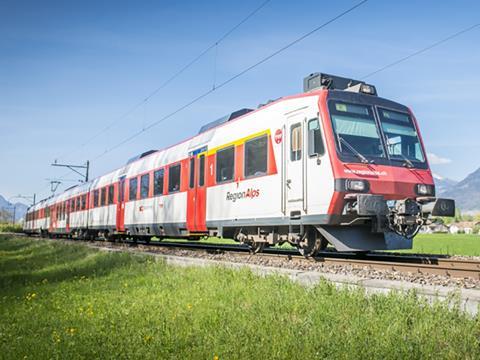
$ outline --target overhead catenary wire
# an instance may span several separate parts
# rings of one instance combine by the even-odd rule
[[[214,92],[218,90],[274,57],[322,29],[358,8],[359,7],[369,1],[367,0],[363,0],[318,26],[265,57],[224,81],[207,91],[197,96],[175,110],[150,124],[146,127],[129,136],[120,142],[107,149],[92,160],[97,160],[102,157],[121,146],[127,143],[140,135],[194,104]]]
[[[231,28],[218,39],[198,54],[198,55],[188,62],[181,68],[141,100],[134,105],[120,116],[116,118],[105,127],[84,142],[75,150],[58,158],[62,158],[73,154],[79,151],[94,140],[114,126],[114,125],[127,117],[147,102],[161,90],[165,88],[189,68],[199,61],[204,56],[211,50],[215,48],[217,52],[218,45],[231,35],[231,34],[268,4],[272,0],[265,0],[238,23]]]
[[[374,71],[369,73],[359,79],[363,80],[383,71],[399,64],[410,59],[442,44],[459,36],[476,28],[480,26],[480,22],[450,35],[427,46],[408,55],[386,65]]]

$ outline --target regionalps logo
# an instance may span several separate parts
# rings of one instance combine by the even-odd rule
[[[260,191],[259,189],[255,189],[249,188],[249,189],[245,191],[236,192],[230,193],[232,192],[227,192],[226,196],[226,200],[229,201],[236,202],[237,200],[244,199],[253,199],[260,196]]]

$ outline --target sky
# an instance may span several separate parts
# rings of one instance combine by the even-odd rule
[[[8,199],[18,195],[45,197],[50,194],[49,179],[64,179],[58,190],[77,184],[79,177],[66,169],[51,167],[51,162],[81,164],[90,159],[93,178],[121,166],[130,158],[149,149],[160,149],[196,134],[202,125],[235,110],[246,107],[254,108],[267,100],[302,92],[302,78],[313,72],[324,72],[354,78],[359,78],[465,28],[480,22],[480,3],[476,1],[389,1],[371,0],[345,16],[127,143],[107,153],[108,149],[268,55],[360,1],[290,1],[270,0],[265,6],[173,81],[146,101],[143,100],[186,64],[215,42],[265,0],[223,1],[44,1],[0,0],[0,194]],[[472,31],[368,78],[381,96],[410,106],[417,117],[433,171],[442,176],[459,180],[480,167],[480,125],[478,107],[480,103],[480,26]],[[142,104],[128,113],[137,104]]]

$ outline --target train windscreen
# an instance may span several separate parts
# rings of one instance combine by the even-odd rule
[[[371,106],[367,106],[340,102],[330,102],[329,106],[331,115],[333,128],[336,135],[338,147],[341,153],[349,155],[357,156],[361,158],[385,158],[385,152],[382,144],[379,130],[373,114],[373,110]]]
[[[378,108],[378,111],[383,132],[385,136],[385,141],[390,158],[397,158],[400,160],[406,159],[413,161],[424,162],[425,158],[419,138],[411,117],[408,114],[381,108]]]

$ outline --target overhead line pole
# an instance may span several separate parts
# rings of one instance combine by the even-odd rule
[[[87,161],[85,165],[61,164],[59,164],[56,162],[50,165],[53,166],[60,167],[64,167],[68,168],[79,175],[83,177],[84,177],[84,182],[88,182],[89,178],[89,166],[90,164],[88,160]],[[75,169],[83,169],[85,170],[85,174],[84,174],[77,170]]]

